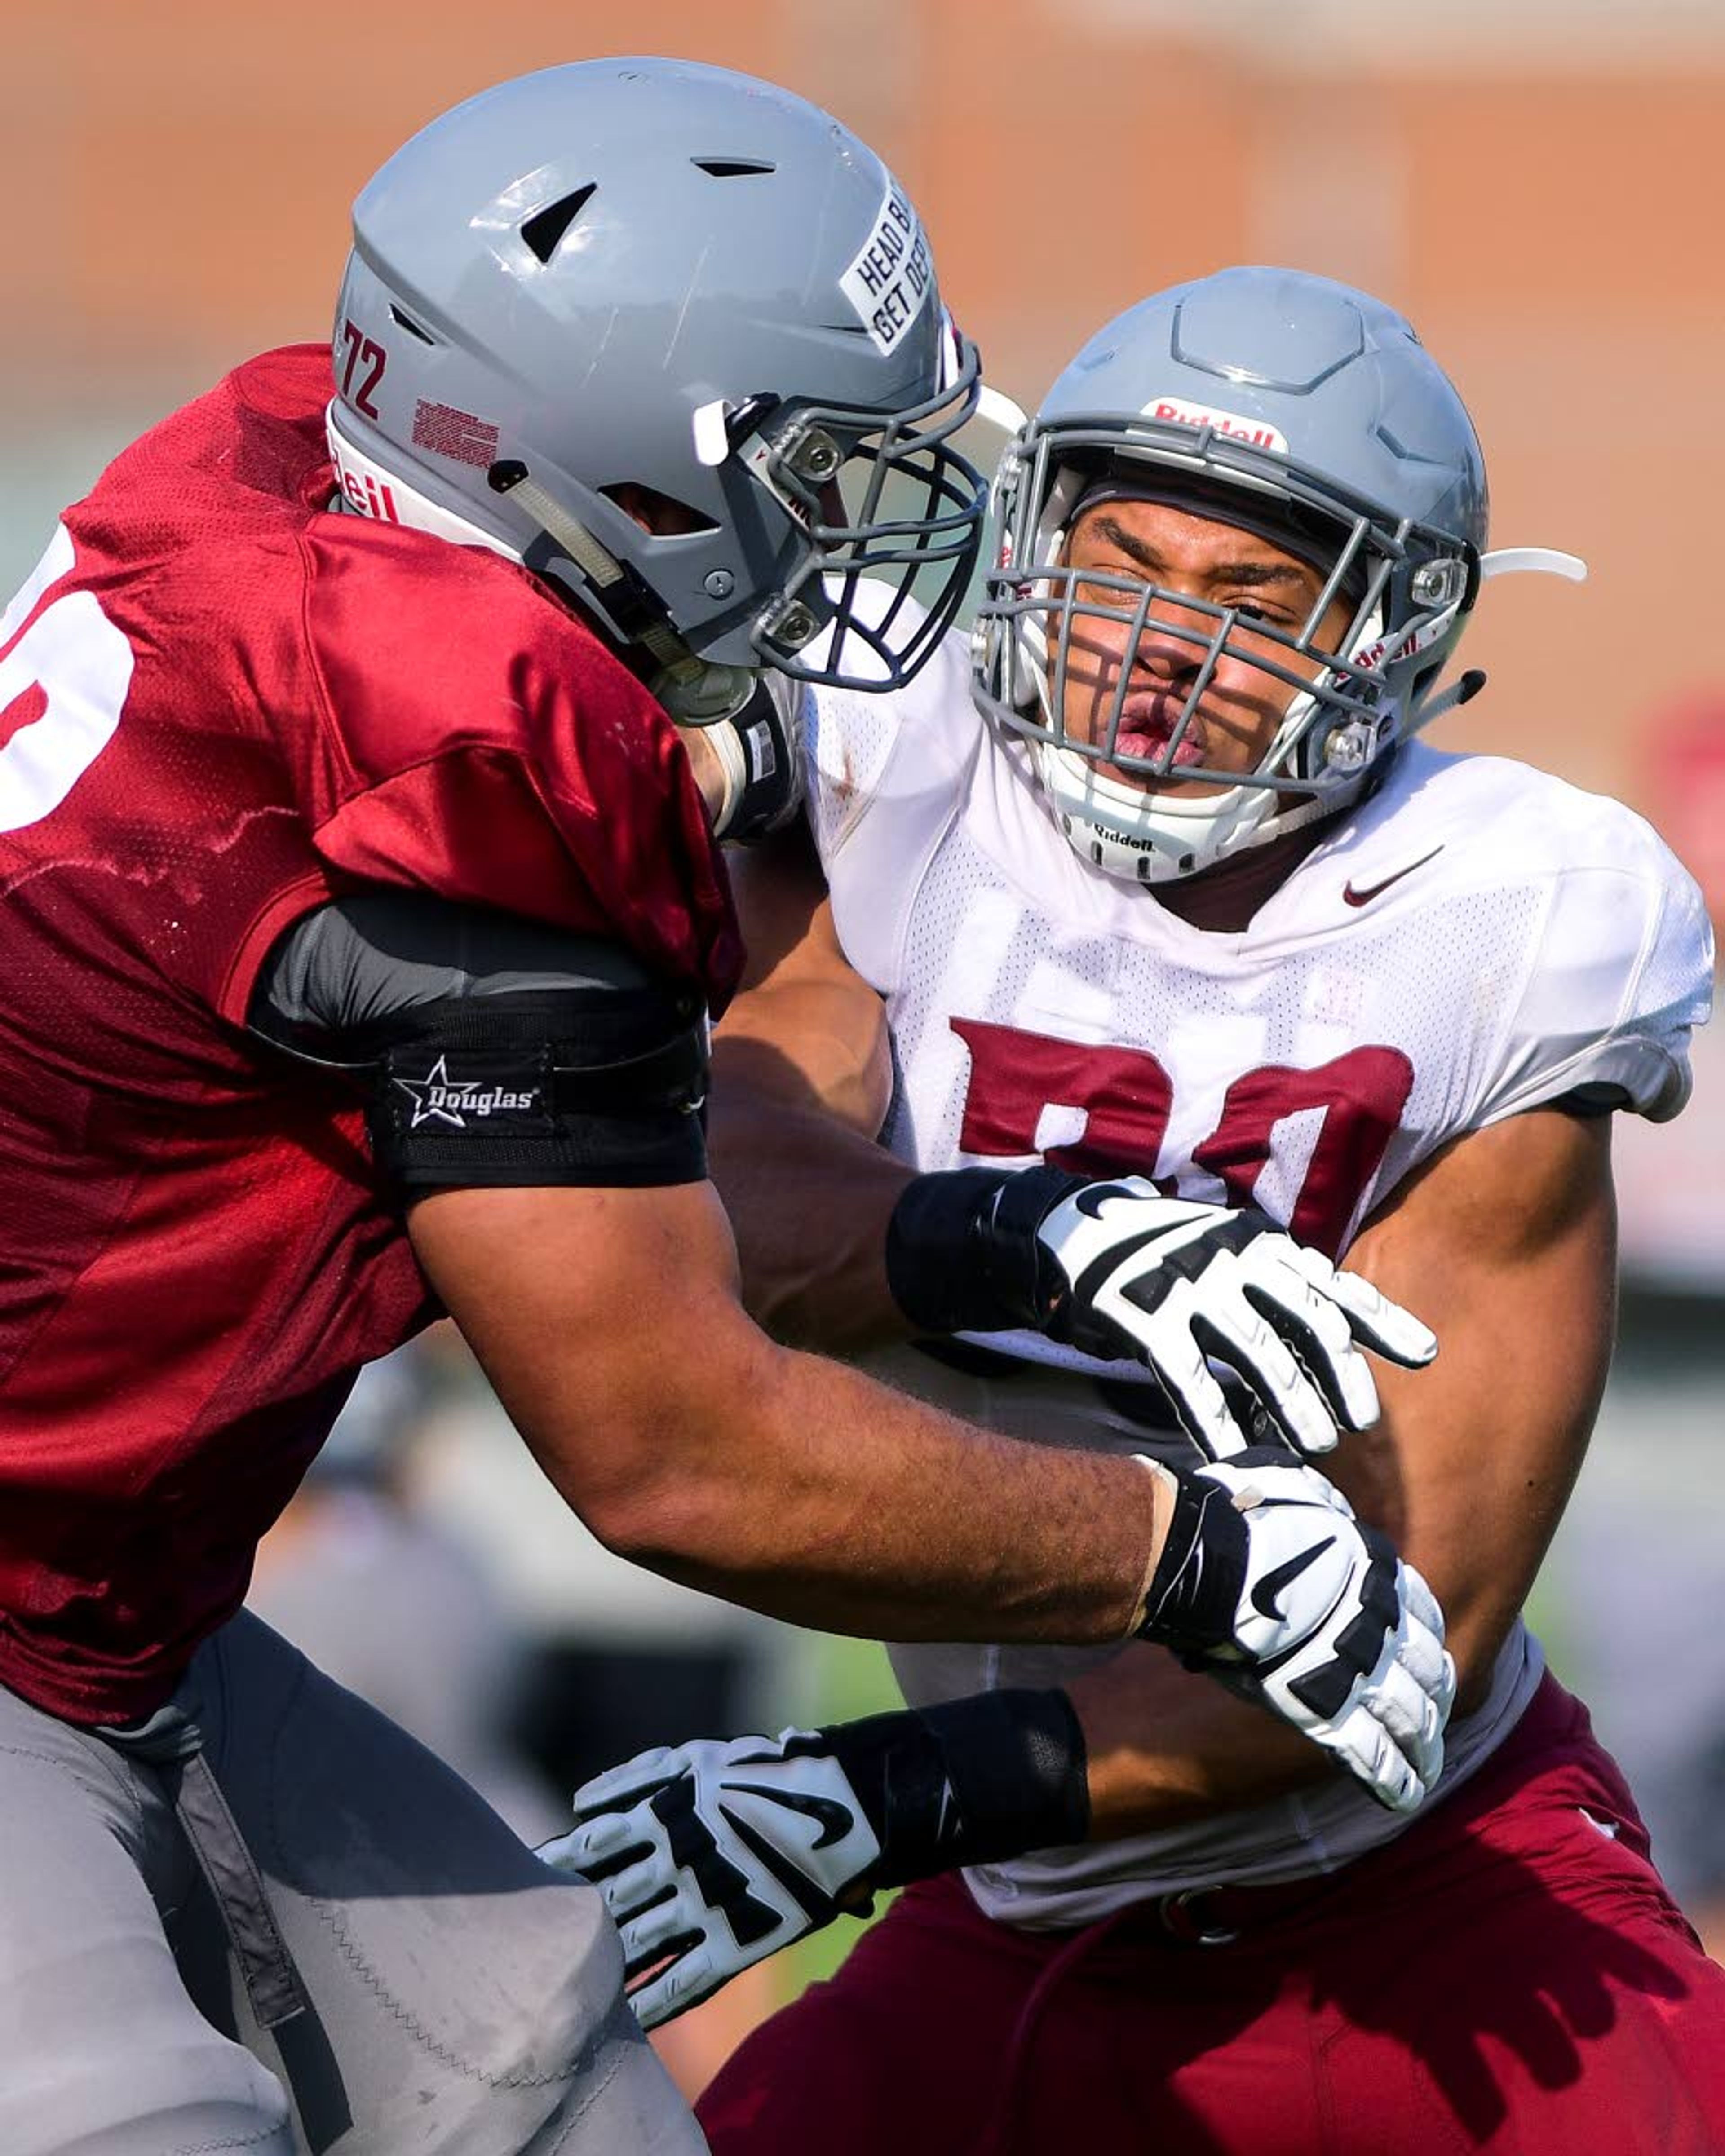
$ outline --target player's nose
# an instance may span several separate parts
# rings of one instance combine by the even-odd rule
[[[1189,680],[1202,665],[1212,642],[1212,628],[1203,615],[1173,601],[1159,598],[1153,605],[1137,634],[1131,659],[1132,672],[1151,677],[1159,685]]]

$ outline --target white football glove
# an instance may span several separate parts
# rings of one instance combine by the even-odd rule
[[[815,1733],[787,1729],[778,1737],[700,1741],[646,1752],[630,1763],[593,1779],[575,1794],[573,1832],[539,1847],[542,1861],[588,1878],[601,1890],[622,1936],[632,2008],[648,2030],[709,1997],[737,1974],[829,1921],[880,1853],[880,1845],[838,1759],[817,1750],[788,1754],[788,1745],[819,1746]],[[855,1906],[869,1906],[866,1888]]]
[[[1325,1750],[1386,1808],[1409,1813],[1432,1790],[1442,1770],[1444,1729],[1455,1692],[1455,1664],[1444,1649],[1442,1614],[1425,1581],[1376,1530],[1358,1525],[1345,1497],[1315,1470],[1292,1464],[1272,1449],[1180,1474],[1145,1460],[1175,1487],[1175,1518],[1147,1592],[1142,1635],[1170,1646],[1188,1663],[1284,1719]]]
[[[1056,1691],[1005,1691],[807,1731],[657,1748],[589,1782],[574,1796],[575,1830],[540,1849],[542,1860],[589,1879],[602,1892],[622,1935],[632,2007],[649,2030],[710,1996],[733,1975],[848,1910],[865,1911],[875,1887],[899,1885],[964,1865],[1084,1840],[1090,1816],[1083,1737],[1070,1700]]]
[[[912,1322],[933,1332],[985,1332],[1027,1326],[1094,1356],[1137,1358],[1153,1372],[1189,1435],[1208,1458],[1222,1458],[1278,1437],[1301,1454],[1319,1454],[1335,1445],[1337,1428],[1364,1429],[1378,1416],[1378,1393],[1362,1347],[1411,1368],[1430,1362],[1438,1344],[1428,1328],[1364,1281],[1292,1240],[1265,1214],[1166,1197],[1142,1177],[1092,1182],[1042,1166],[1022,1170],[958,1169],[917,1176],[899,1196],[889,1228],[885,1262],[892,1296]],[[1235,1369],[1258,1404],[1245,1430],[1208,1365],[1210,1356]]]
[[[1210,1356],[1234,1368],[1286,1442],[1303,1455],[1322,1454],[1336,1445],[1337,1428],[1368,1428],[1379,1414],[1378,1391],[1361,1346],[1409,1368],[1430,1363],[1438,1345],[1429,1328],[1359,1276],[1338,1269],[1319,1251],[1296,1244],[1266,1215],[1165,1197],[1143,1178],[1084,1185],[1053,1206],[1036,1229],[1037,1241],[1059,1274],[1055,1310],[1044,1328],[1053,1337],[1101,1357],[1136,1356],[1153,1370],[1189,1434],[1210,1459],[1225,1458],[1261,1440],[1242,1430],[1208,1363]]]

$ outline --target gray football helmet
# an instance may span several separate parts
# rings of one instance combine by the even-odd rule
[[[763,665],[809,680],[888,689],[913,675],[948,625],[973,565],[985,505],[983,482],[947,442],[977,402],[978,357],[944,312],[916,213],[886,167],[829,115],[773,85],[714,68],[658,59],[610,59],[557,67],[494,87],[435,120],[390,159],[360,195],[335,330],[331,440],[341,486],[352,507],[495,548],[570,589],[615,641],[644,646],[659,665],[655,690],[680,721],[705,724],[736,711]],[[889,586],[889,603],[855,606],[862,580]],[[619,501],[658,509],[651,534]]]
[[[1191,874],[1356,798],[1384,755],[1432,713],[1431,692],[1478,595],[1487,522],[1486,477],[1474,429],[1457,393],[1400,315],[1369,296],[1314,275],[1241,266],[1150,296],[1087,342],[1011,446],[995,482],[999,548],[976,630],[976,693],[985,707],[1036,743],[1040,781],[1081,857],[1143,883]],[[1134,578],[1064,567],[1066,537],[1076,511],[1107,494],[1156,500],[1268,536],[1315,563],[1324,581],[1316,605],[1296,632],[1276,634],[1261,620]],[[1154,756],[1132,756],[1115,746],[1132,674],[1127,660],[1095,742],[1071,739],[1062,723],[1074,629],[1086,616],[1127,628],[1129,645],[1149,626],[1193,654],[1191,684],[1171,737]],[[1295,693],[1258,768],[1242,775],[1176,758],[1222,658],[1242,659]],[[1333,652],[1315,641],[1337,596],[1348,601],[1349,624]],[[1204,793],[1160,790],[1168,778],[1209,783]],[[1109,763],[1145,783],[1128,785],[1101,767]],[[1561,566],[1554,557],[1504,566]]]

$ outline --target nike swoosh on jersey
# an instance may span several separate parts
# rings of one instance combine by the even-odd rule
[[[1345,904],[1359,908],[1368,904],[1395,883],[1428,863],[1445,849],[1440,844],[1426,855],[1376,883],[1357,891],[1350,880],[1345,883],[1343,895]]]
[[[1252,1584],[1250,1599],[1254,1608],[1266,1620],[1278,1624],[1286,1621],[1286,1614],[1278,1605],[1278,1599],[1282,1590],[1302,1573],[1312,1563],[1335,1543],[1333,1534],[1319,1543],[1312,1545]]]

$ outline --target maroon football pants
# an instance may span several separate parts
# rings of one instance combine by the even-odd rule
[[[740,2049],[697,2108],[716,2156],[1440,2156],[1484,2148],[1502,2156],[1713,2156],[1725,2150],[1725,1971],[1707,1960],[1649,1861],[1645,1834],[1619,1770],[1593,1738],[1585,1710],[1548,1678],[1512,1737],[1474,1779],[1388,1846],[1306,1889],[1240,1890],[1193,1906],[1204,1927],[1239,1926],[1233,1943],[1184,1943],[1154,1903],[1074,1933],[1030,1933],[983,1917],[956,1879],[913,1887],[860,1943],[839,1973],[768,2023]]]

